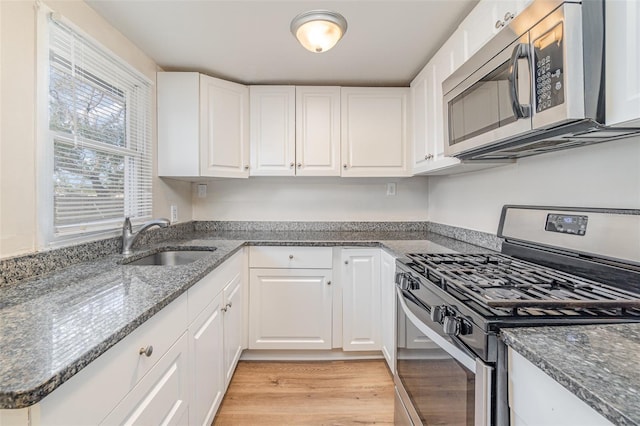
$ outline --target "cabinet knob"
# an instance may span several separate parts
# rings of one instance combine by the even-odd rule
[[[227,309],[232,307],[232,302],[228,302],[230,303],[227,303],[225,307],[227,308]]]
[[[344,264],[347,265],[349,264],[348,260],[345,260]]]
[[[327,281],[327,285],[331,285],[331,281]]]
[[[291,162],[290,164],[290,168],[293,168],[295,164],[296,163]]]
[[[347,164],[345,164],[347,163],[343,164],[343,169],[347,169]]]
[[[144,356],[149,357],[152,355],[153,351],[153,346],[150,345],[145,348],[140,348],[139,353],[139,355],[146,355]]]
[[[302,166],[302,163],[298,163],[297,166],[299,168],[303,167]]]
[[[290,261],[291,260],[295,257],[291,254],[289,256]]]
[[[249,170],[249,165],[245,165],[244,168],[245,170]]]
[[[227,305],[222,308],[221,309],[222,312],[225,313],[228,311],[228,305]]]

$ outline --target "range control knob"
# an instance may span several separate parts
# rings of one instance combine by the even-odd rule
[[[472,334],[473,330],[472,324],[466,320],[462,318],[453,316],[454,315],[445,316],[442,323],[444,332],[448,335],[453,337],[461,335],[467,335]]]
[[[431,308],[431,311],[430,316],[432,321],[442,324],[443,321],[446,315],[447,310],[446,306],[442,305],[443,306],[435,306]]]
[[[442,322],[444,332],[448,335],[454,337],[460,335],[461,329],[461,319],[451,316],[445,316]]]

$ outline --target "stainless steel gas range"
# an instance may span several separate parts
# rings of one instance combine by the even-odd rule
[[[509,425],[506,346],[500,341],[500,329],[505,327],[632,322],[640,322],[640,212],[631,210],[517,206],[504,206],[497,235],[505,239],[501,254],[410,254],[398,259],[396,278],[398,302],[396,385],[396,424],[491,425]]]

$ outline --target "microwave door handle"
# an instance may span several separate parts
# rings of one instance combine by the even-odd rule
[[[513,111],[516,118],[526,118],[531,116],[531,105],[525,104],[521,104],[519,100],[518,85],[518,60],[525,57],[529,63],[530,61],[529,48],[529,44],[520,43],[514,48],[511,59],[511,64],[509,78],[509,83],[510,93]]]

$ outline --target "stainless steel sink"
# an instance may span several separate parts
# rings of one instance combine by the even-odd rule
[[[173,266],[190,264],[212,253],[212,248],[207,250],[167,250],[152,254],[130,262],[125,261],[124,264],[129,265],[150,265]]]

